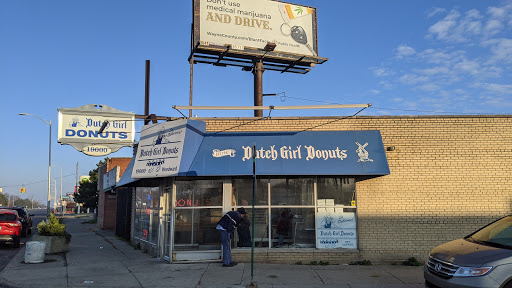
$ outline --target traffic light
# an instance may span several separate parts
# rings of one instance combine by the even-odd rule
[[[26,189],[27,188],[24,187],[20,188],[20,193],[26,193]]]

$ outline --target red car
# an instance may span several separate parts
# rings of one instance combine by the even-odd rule
[[[14,247],[17,248],[20,246],[20,240],[22,229],[22,224],[16,211],[8,209],[0,209],[0,242],[5,242],[3,243],[11,242]]]

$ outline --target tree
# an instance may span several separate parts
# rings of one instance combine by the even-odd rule
[[[7,196],[2,193],[0,193],[0,206],[7,206],[9,201],[8,200]]]
[[[98,174],[99,167],[103,166],[107,162],[109,158],[105,158],[105,159],[96,164],[97,168],[93,170],[89,171],[89,179],[85,179],[80,182],[80,185],[77,193],[74,194],[75,202],[83,204],[84,208],[89,208],[93,209],[97,207],[98,199],[98,192],[97,188]]]

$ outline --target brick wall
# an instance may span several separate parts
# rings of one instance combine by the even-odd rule
[[[377,263],[403,261],[412,256],[424,262],[430,249],[439,244],[464,236],[487,223],[512,212],[512,116],[394,116],[390,117],[356,117],[347,119],[318,117],[261,119],[251,118],[193,118],[206,121],[208,132],[221,131],[231,132],[250,131],[315,131],[380,130],[385,147],[394,146],[395,151],[386,151],[391,174],[371,179],[357,178],[357,197],[359,253],[324,253],[320,250],[302,251],[301,255],[290,256],[289,252],[261,251],[256,254],[257,260],[268,263],[326,261],[320,258],[328,259],[338,257],[344,261],[367,259]],[[245,263],[251,256],[243,251],[234,251],[233,257]]]
[[[97,226],[102,229],[114,230],[116,226],[117,199],[117,195],[114,193],[99,191],[98,198],[98,211]],[[131,160],[131,158],[125,157],[117,157],[115,158],[111,158],[107,160],[106,164],[100,167],[98,175],[98,182],[101,183],[103,182],[103,175],[115,167],[119,165],[120,173],[120,177],[122,176],[127,167]],[[101,184],[100,187],[104,187]]]

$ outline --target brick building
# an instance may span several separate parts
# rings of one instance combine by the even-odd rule
[[[389,169],[389,175],[365,176],[350,174],[338,175],[344,184],[354,185],[356,203],[341,205],[344,210],[354,211],[357,223],[356,249],[319,249],[318,242],[306,242],[313,245],[290,245],[285,249],[275,247],[271,240],[276,232],[270,227],[274,213],[271,204],[258,222],[269,231],[265,236],[255,236],[256,247],[254,256],[256,262],[285,263],[324,261],[331,263],[346,263],[357,260],[370,260],[375,263],[403,261],[412,256],[425,261],[429,250],[438,244],[464,236],[494,219],[511,213],[512,207],[511,179],[512,165],[512,116],[421,116],[341,117],[249,118],[194,118],[206,122],[207,133],[250,132],[346,131],[380,131]],[[210,216],[212,224],[226,210],[196,210],[192,207],[178,207],[180,191],[193,191],[189,186],[201,185],[210,189],[211,181],[221,181],[222,199],[234,198],[238,178],[229,174],[221,177],[175,177],[159,178],[159,184],[139,185],[143,182],[134,178],[129,181],[134,188],[132,242],[169,261],[194,260],[191,246],[201,251],[200,241],[215,243],[216,239],[202,240],[197,238],[206,236],[192,226],[180,226],[180,222],[198,223]],[[250,249],[239,248],[234,242],[233,257],[235,261],[248,262],[251,256]],[[311,180],[315,198],[324,182],[324,175],[307,176]],[[263,187],[268,184],[269,190],[278,191],[279,185],[273,185],[274,178],[268,177]],[[321,205],[316,197],[311,207],[313,215],[318,215]],[[151,199],[152,203],[137,203],[137,199]],[[184,246],[189,253],[182,259],[180,254]],[[242,205],[235,199],[232,204],[231,209]],[[306,181],[295,187],[296,192],[306,185]],[[298,206],[291,209],[304,212],[304,208]],[[161,222],[157,222],[158,216],[165,216]],[[266,238],[267,242],[259,241],[258,237]],[[313,228],[318,231],[318,220]],[[202,248],[215,250],[216,246]],[[211,230],[211,235],[217,231]]]
[[[123,174],[131,160],[131,158],[125,157],[114,157],[107,160],[105,164],[98,168],[98,205],[97,226],[102,229],[115,230],[116,226],[117,198],[114,187],[119,179]]]

